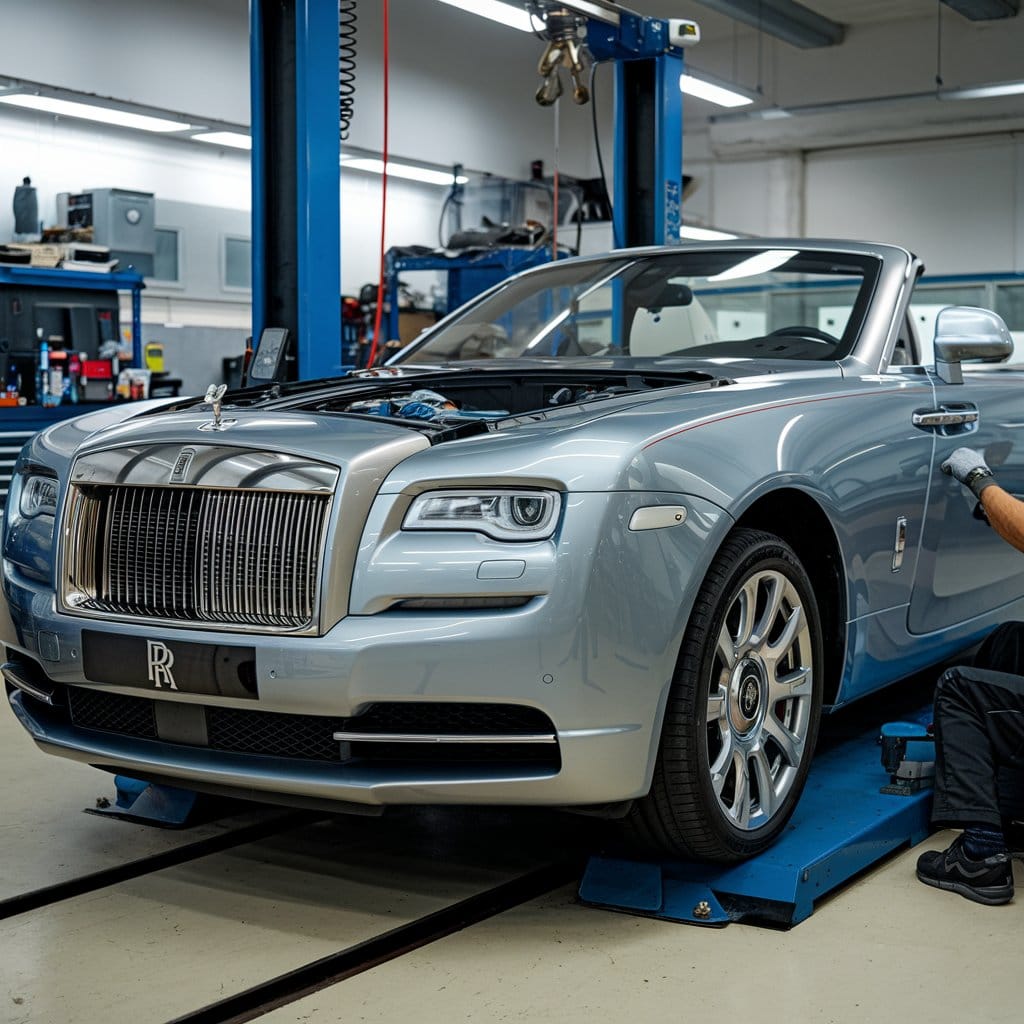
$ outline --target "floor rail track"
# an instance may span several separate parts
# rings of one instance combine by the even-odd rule
[[[89,893],[259,840],[321,820],[325,815],[304,811],[288,813],[268,821],[259,822],[123,864],[93,872],[74,878],[0,900],[0,920],[56,904],[84,894]]]
[[[567,860],[546,865],[447,907],[354,945],[330,954],[247,989],[172,1020],[167,1024],[241,1024],[436,941],[461,930],[519,906],[579,879],[583,868],[583,860]]]

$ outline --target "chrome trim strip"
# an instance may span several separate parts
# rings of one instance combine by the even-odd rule
[[[46,689],[39,684],[30,681],[20,674],[21,668],[15,663],[7,662],[0,666],[0,671],[7,682],[50,706],[54,706],[55,689]]]
[[[338,731],[331,735],[334,740],[344,742],[412,743],[453,744],[555,744],[557,740],[554,734],[495,735],[443,734],[407,734],[359,733]]]

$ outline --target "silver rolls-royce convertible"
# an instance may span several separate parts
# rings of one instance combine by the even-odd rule
[[[644,843],[672,856],[730,861],[759,853],[783,830],[804,785],[822,713],[969,649],[1003,618],[1024,615],[1024,562],[978,518],[971,495],[938,467],[961,444],[983,450],[1007,489],[1024,492],[1024,376],[1011,366],[1012,338],[997,315],[977,308],[944,308],[928,337],[917,337],[908,309],[921,261],[898,246],[805,240],[760,240],[624,251],[556,262],[506,281],[435,325],[381,368],[337,379],[239,389],[219,399],[108,407],[46,430],[20,456],[5,513],[3,584],[15,631],[2,669],[14,714],[42,750],[149,781],[273,801],[354,810],[400,804],[555,805],[618,817]]]

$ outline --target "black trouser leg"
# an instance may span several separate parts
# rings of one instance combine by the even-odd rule
[[[1024,622],[1008,622],[997,627],[986,639],[977,652],[973,661],[973,667],[999,672],[1024,676]]]
[[[976,825],[1002,829],[1001,807],[1009,806],[1016,794],[999,794],[996,776],[1000,769],[1018,770],[1024,766],[1024,679],[1020,675],[983,668],[956,667],[949,670],[940,678],[935,695],[936,771],[933,822],[942,825]],[[1012,664],[1024,648],[1019,636],[1015,637],[1008,631],[994,640],[987,654],[999,663]]]

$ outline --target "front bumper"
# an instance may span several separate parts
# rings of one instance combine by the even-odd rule
[[[590,544],[560,542],[545,592],[518,609],[466,611],[397,611],[346,617],[321,637],[213,634],[209,631],[85,620],[56,612],[53,591],[5,567],[5,589],[18,633],[12,649],[60,687],[80,687],[147,700],[309,716],[356,716],[377,704],[431,702],[501,703],[536,709],[553,722],[558,750],[557,768],[514,760],[452,763],[411,759],[384,764],[355,758],[334,763],[227,751],[76,726],[70,717],[17,690],[10,695],[15,714],[39,746],[48,752],[113,770],[227,788],[368,805],[443,803],[534,804],[581,806],[618,802],[644,794],[649,787],[663,709],[689,609],[725,521],[719,509],[687,497],[687,522],[676,528],[634,532],[625,527],[635,509],[660,502],[678,503],[681,496],[623,493],[572,495],[576,510],[600,524]],[[106,685],[85,680],[81,658],[83,629],[178,642],[240,644],[254,648],[258,701]],[[436,551],[421,543],[426,560],[436,565]]]

